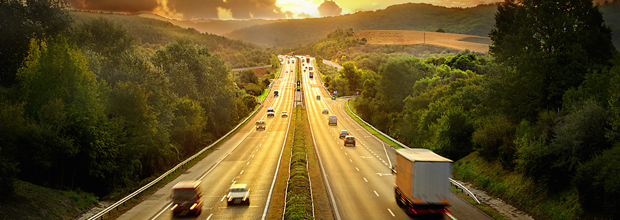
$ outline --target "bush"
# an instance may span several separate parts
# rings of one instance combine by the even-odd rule
[[[620,200],[617,199],[620,197],[620,146],[617,146],[609,150],[602,152],[596,157],[586,163],[581,165],[577,170],[574,182],[578,190],[580,204],[586,211],[596,215],[602,215],[602,218],[616,219],[620,218]]]
[[[436,32],[445,33],[445,30],[441,28],[440,28],[435,31]]]
[[[437,119],[438,124],[432,124],[434,133],[432,150],[443,156],[447,157],[453,160],[457,160],[467,155],[472,152],[472,144],[471,139],[474,128],[471,118],[460,107],[455,107],[449,109],[442,114],[441,118]]]
[[[258,104],[255,96],[246,94],[242,98],[243,102],[247,107],[249,110],[253,110],[256,105]]]
[[[244,85],[244,89],[246,92],[247,93],[254,96],[259,96],[261,95],[263,91],[262,87],[253,83],[248,83]]]
[[[472,140],[473,145],[475,150],[479,152],[480,155],[488,161],[494,160],[499,154],[499,149],[504,143],[504,139],[508,134],[513,132],[514,130],[508,118],[502,115],[494,115],[479,121],[480,127],[473,133]]]

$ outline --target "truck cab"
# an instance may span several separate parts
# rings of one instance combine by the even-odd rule
[[[172,201],[173,205],[171,209],[173,213],[173,216],[182,215],[184,216],[189,214],[200,215],[202,207],[202,200],[201,181],[181,181],[173,186],[172,191],[173,189]]]

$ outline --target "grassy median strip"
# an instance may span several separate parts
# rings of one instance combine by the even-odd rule
[[[280,167],[277,174],[276,181],[270,203],[269,209],[267,215],[267,219],[281,219],[284,213],[284,209],[286,197],[286,191],[287,183],[289,176],[289,167],[291,155],[291,150],[293,143],[293,139],[296,120],[291,120],[291,124],[288,133],[282,156],[280,163]],[[297,114],[294,110],[289,117],[295,119]]]
[[[349,105],[349,103],[356,101],[354,99],[352,100],[348,100],[346,104],[351,108],[345,108],[345,110],[350,117],[352,118],[372,134],[379,138],[385,142],[389,145],[397,149],[403,148],[402,147],[389,139],[381,134],[371,127],[367,125],[362,121],[356,117],[355,116],[351,111],[355,111],[353,105]]]
[[[313,208],[310,184],[307,165],[307,161],[304,118],[305,109],[298,106],[295,109],[295,129],[293,141],[293,145],[291,150],[290,167],[290,171],[286,202],[286,210],[284,214],[284,219],[313,219]]]

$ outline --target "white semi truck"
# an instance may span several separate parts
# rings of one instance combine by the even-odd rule
[[[447,211],[445,208],[451,204],[450,184],[449,179],[451,176],[452,160],[442,157],[427,149],[402,149],[396,150],[396,159],[397,165],[393,171],[396,177],[394,189],[396,202],[400,207],[404,207],[406,212],[410,215],[441,215]]]

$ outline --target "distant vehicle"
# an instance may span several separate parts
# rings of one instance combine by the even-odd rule
[[[344,139],[344,146],[351,146],[355,147],[356,145],[356,141],[354,136],[346,136]]]
[[[312,71],[310,71],[309,74],[309,78],[313,78],[313,74],[314,75]]]
[[[275,112],[273,108],[268,108],[267,111],[267,117],[273,117],[275,116]]]
[[[276,90],[274,90],[274,97],[278,97],[279,96],[279,92]]]
[[[341,130],[339,136],[340,139],[343,139],[350,134],[349,133],[347,130]]]
[[[261,120],[260,120],[256,122],[256,130],[265,130],[266,126],[266,125],[265,121]]]
[[[312,66],[308,66],[309,70],[312,71],[313,69],[313,67]]]
[[[172,191],[173,189],[172,201],[173,205],[171,209],[173,213],[173,216],[181,215],[185,216],[191,213],[197,216],[200,215],[202,207],[202,200],[201,181],[181,181],[173,186]]]
[[[289,61],[288,59],[287,64],[290,64],[290,60]]]
[[[286,111],[282,111],[281,116],[282,117],[288,117],[288,115]]]
[[[329,110],[326,108],[325,108],[322,110],[322,114],[329,114]]]
[[[318,94],[316,97],[317,100],[320,100],[321,98],[320,94],[319,96]]]
[[[395,198],[398,205],[405,208],[406,212],[410,215],[426,214],[433,215],[441,215],[445,212],[445,207],[451,205],[450,184],[449,179],[451,176],[452,164],[452,160],[442,157],[427,149],[418,149],[402,149],[396,150],[396,166],[393,170],[395,177]]]
[[[337,116],[335,115],[331,115],[329,116],[328,125],[337,125]]]
[[[333,100],[336,100],[336,97],[335,96],[331,96],[332,101]]]
[[[310,58],[308,56],[306,59],[307,64],[308,63],[310,63]]]
[[[246,184],[235,184],[230,187],[229,192],[227,196],[227,204],[228,206],[235,205],[250,205],[249,191],[246,186],[248,185]]]

